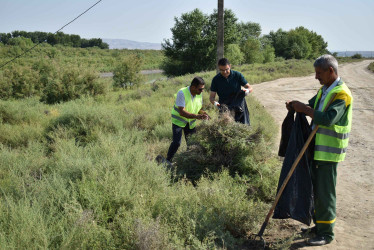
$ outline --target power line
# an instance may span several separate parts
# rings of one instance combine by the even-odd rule
[[[25,51],[19,55],[16,56],[12,59],[8,61],[4,64],[0,66],[0,70],[1,69],[5,66],[11,62],[24,55],[39,45],[47,40],[47,38],[42,41],[40,41],[35,45]],[[83,12],[71,21],[66,24],[60,28],[60,29],[53,33],[54,34],[56,34],[64,28],[76,20],[87,12],[103,0],[100,0],[98,1]]]

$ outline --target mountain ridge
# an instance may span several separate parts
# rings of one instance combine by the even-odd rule
[[[102,38],[102,41],[108,44],[110,49],[140,49],[145,50],[149,49],[150,50],[161,50],[161,43],[160,43],[140,42],[131,40],[123,39],[114,39]]]

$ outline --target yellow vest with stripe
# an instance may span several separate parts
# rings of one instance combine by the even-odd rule
[[[183,92],[185,100],[185,110],[190,113],[194,114],[198,114],[202,107],[202,94],[198,95],[195,95],[194,99],[192,100],[190,91],[188,87],[183,87],[185,88],[181,88],[178,92],[181,91]],[[192,129],[196,126],[196,119],[191,119],[181,116],[179,113],[178,107],[174,104],[172,111],[171,110],[172,123],[180,127],[184,127],[188,124],[189,124],[189,128]]]
[[[349,134],[351,130],[352,118],[352,110],[353,98],[351,93],[347,86],[343,83],[333,88],[327,95],[324,101],[322,110],[324,110],[332,95],[336,93],[336,95],[333,101],[338,100],[336,99],[344,100],[347,110],[346,120],[347,120],[345,125],[334,125],[327,127],[320,124],[316,134],[315,142],[314,160],[324,161],[339,162],[344,160],[346,154],[346,150],[348,146]],[[318,92],[316,100],[314,104],[315,111],[317,106],[318,101],[321,97],[322,93],[322,87]]]

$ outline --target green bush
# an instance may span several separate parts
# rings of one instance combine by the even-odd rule
[[[64,102],[80,98],[82,96],[87,95],[96,96],[94,95],[105,94],[109,88],[105,84],[105,80],[99,80],[99,76],[92,72],[87,71],[82,73],[79,69],[73,69],[68,69],[62,72],[60,79],[55,79],[48,77],[42,79],[46,81],[46,84],[40,99],[43,102],[50,104]]]
[[[115,87],[122,87],[126,89],[127,87],[131,87],[135,85],[138,85],[142,80],[142,76],[140,73],[141,68],[143,63],[141,57],[136,55],[130,55],[121,60],[115,68],[113,72],[113,76],[114,84]]]
[[[356,59],[361,59],[362,57],[362,55],[358,53],[357,53],[353,55],[352,54],[351,58]]]
[[[39,102],[38,98],[28,98],[20,100],[0,100],[0,248],[9,249],[72,249],[240,249],[249,234],[258,232],[275,193],[280,162],[271,154],[272,141],[279,128],[251,94],[247,99],[251,117],[251,127],[217,120],[218,113],[209,102],[209,93],[203,92],[204,107],[212,117],[212,121],[198,121],[197,128],[199,132],[193,140],[193,145],[187,149],[183,143],[175,158],[190,157],[191,161],[179,161],[174,172],[156,164],[154,160],[159,153],[166,154],[172,136],[170,114],[177,90],[190,84],[193,74],[179,77],[159,80],[155,85],[143,84],[137,88],[110,92],[106,95],[83,97],[72,101],[49,105]],[[262,80],[297,74],[311,74],[313,67],[310,61],[284,61],[278,63],[243,65],[238,68],[252,84]],[[48,66],[38,60],[33,67],[49,76]],[[200,72],[208,86],[216,72]],[[222,164],[215,159],[215,151],[229,156]],[[62,53],[80,53],[81,51],[60,48]],[[84,50],[88,57],[97,50]],[[62,72],[51,70],[51,75]],[[206,165],[198,166],[199,161]]]
[[[261,43],[259,39],[251,38],[247,39],[249,40],[244,41],[241,45],[241,50],[244,56],[244,62],[248,64],[259,63],[263,63],[264,59],[264,57],[261,51]]]
[[[265,45],[262,51],[264,58],[264,63],[274,62],[275,58],[275,51],[274,47],[273,47],[270,45]]]
[[[109,110],[107,106],[93,105],[87,105],[86,107],[82,107],[77,103],[71,103],[66,110],[62,111],[61,115],[51,121],[45,128],[45,135],[49,142],[55,142],[57,138],[69,139],[74,139],[77,145],[86,145],[91,142],[96,141],[100,133],[115,133],[119,131],[123,125],[122,123],[121,116],[115,112],[117,111]]]
[[[368,69],[373,72],[374,72],[374,62],[373,62],[369,64]]]
[[[37,72],[26,66],[13,66],[4,70],[4,73],[2,74],[0,86],[1,88],[0,92],[1,94],[0,98],[7,99],[14,97],[18,99],[23,98],[39,95],[41,90],[42,90],[42,86],[40,85]]]
[[[238,44],[229,44],[225,52],[225,57],[228,58],[228,59],[232,65],[240,65],[243,63],[244,59],[244,57],[242,53]]]
[[[200,125],[197,133],[192,136],[188,148],[185,152],[178,154],[176,158],[176,170],[178,176],[185,176],[191,180],[195,181],[208,172],[220,172],[226,168],[233,177],[237,174],[241,176],[248,176],[254,186],[251,187],[251,193],[260,199],[267,200],[271,198],[272,193],[266,193],[276,182],[273,170],[271,165],[263,164],[271,157],[268,146],[263,136],[264,133],[262,128],[254,129],[243,124],[234,122],[231,116],[227,112],[220,117]],[[261,179],[268,180],[262,182]]]

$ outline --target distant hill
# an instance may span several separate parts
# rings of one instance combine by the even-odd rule
[[[147,50],[145,49],[156,50],[161,50],[161,44],[157,43],[141,42],[134,41],[130,40],[122,39],[104,39],[103,37],[102,41],[108,44],[110,49],[142,49]]]

